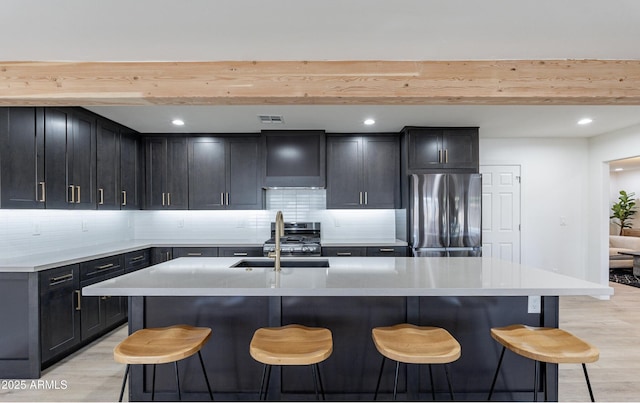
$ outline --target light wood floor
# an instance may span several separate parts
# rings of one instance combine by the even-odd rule
[[[616,293],[611,300],[605,301],[587,297],[560,297],[560,326],[597,346],[601,352],[600,360],[588,366],[596,401],[607,402],[627,402],[640,400],[640,339],[640,315],[637,310],[640,305],[640,289],[612,283]],[[112,352],[115,345],[126,337],[127,331],[124,325],[97,342],[81,350],[45,371],[40,381],[48,381],[50,385],[35,385],[33,389],[27,379],[28,390],[0,391],[0,401],[49,401],[86,402],[117,401],[125,366],[114,362]],[[580,365],[560,365],[559,400],[564,402],[577,401],[588,401],[589,397]],[[56,381],[59,387],[64,380],[67,389],[52,389]]]

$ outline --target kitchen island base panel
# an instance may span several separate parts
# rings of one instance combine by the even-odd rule
[[[327,400],[372,400],[379,371],[380,358],[371,338],[371,328],[405,322],[428,326],[438,326],[447,329],[462,345],[462,357],[450,366],[452,381],[457,400],[486,400],[500,352],[499,346],[490,336],[491,327],[505,326],[510,323],[522,323],[532,326],[558,327],[558,297],[543,297],[541,313],[527,314],[527,297],[276,297],[270,296],[194,297],[129,297],[129,333],[145,327],[159,327],[176,323],[212,327],[213,333],[210,342],[201,349],[216,400],[257,400],[263,366],[254,361],[249,354],[249,343],[256,328],[278,326],[294,323],[331,329],[334,341],[334,353],[320,366]],[[510,370],[500,376],[494,394],[494,400],[530,401],[534,367],[529,360],[513,355],[504,358]],[[268,400],[315,400],[308,368],[293,367],[273,367]],[[432,399],[428,367],[400,365],[398,399]],[[182,398],[192,400],[208,400],[208,393],[197,360],[185,360],[180,369]],[[130,381],[130,400],[149,400],[151,393],[151,369],[133,368]],[[157,366],[156,399],[176,400],[175,376],[171,367]],[[392,397],[395,367],[386,366],[378,398],[384,400]],[[444,373],[433,371],[437,399],[449,399],[448,385]],[[557,400],[557,365],[547,365],[549,400]]]

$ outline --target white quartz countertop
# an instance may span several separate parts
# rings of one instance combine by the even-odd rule
[[[329,268],[296,267],[283,268],[281,272],[274,272],[272,268],[241,268],[232,266],[242,259],[234,258],[207,258],[199,257],[177,259],[82,288],[83,295],[92,296],[110,295],[115,296],[531,296],[589,295],[596,296],[613,295],[613,288],[547,271],[491,258],[469,257],[376,257],[282,258],[283,262],[290,260],[328,260]],[[271,259],[265,258],[255,258],[250,260],[266,261]]]
[[[38,253],[12,258],[0,258],[0,272],[34,272],[111,256],[153,247],[262,247],[265,240],[236,240],[231,239],[208,242],[203,240],[132,240],[75,248],[63,249],[42,253]]]
[[[0,258],[0,272],[34,272],[111,256],[153,247],[258,247],[262,247],[266,239],[220,239],[209,241],[198,239],[193,240],[185,239],[169,239],[165,240],[127,240],[119,242],[73,248],[63,249],[41,253],[35,253],[24,256],[8,258]],[[342,240],[322,240],[322,246],[331,247],[350,247],[385,246],[389,247],[398,246],[408,246],[406,241],[382,239],[362,241]]]

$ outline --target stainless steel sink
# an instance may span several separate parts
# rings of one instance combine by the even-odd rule
[[[325,259],[316,260],[314,259],[301,259],[291,260],[287,259],[285,260],[281,260],[281,267],[311,267],[320,268],[329,267],[329,261]],[[270,259],[244,259],[235,263],[230,267],[238,267],[245,268],[249,267],[258,268],[262,267],[271,268],[275,267],[275,261]]]

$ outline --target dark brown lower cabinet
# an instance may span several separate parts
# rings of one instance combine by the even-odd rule
[[[81,299],[79,285],[79,265],[75,264],[41,272],[39,280],[40,308],[41,358],[41,363],[45,366],[51,361],[67,353],[80,344],[81,340],[80,311]]]

